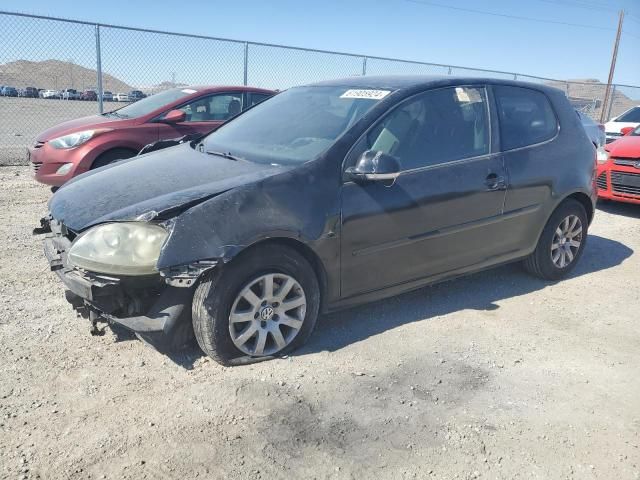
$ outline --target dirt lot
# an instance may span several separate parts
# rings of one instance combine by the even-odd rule
[[[91,338],[86,320],[77,319],[65,302],[61,285],[47,267],[39,240],[29,232],[45,210],[48,190],[33,183],[26,167],[0,167],[0,240],[0,478],[182,478],[269,479],[273,478],[508,479],[640,479],[640,315],[640,256],[640,207],[608,205],[598,211],[584,258],[570,279],[554,285],[533,279],[512,265],[323,318],[309,345],[289,358],[226,369],[201,356],[196,348],[174,358],[163,356],[123,332]]]
[[[33,143],[38,133],[65,121],[85,116],[94,115],[98,113],[98,103],[93,101],[78,101],[9,97],[0,97],[0,165],[26,165],[26,148]],[[104,111],[109,111],[124,106],[126,103],[110,102],[104,102]]]

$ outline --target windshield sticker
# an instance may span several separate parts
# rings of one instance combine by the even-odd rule
[[[196,90],[192,89],[183,89],[182,92],[184,93],[191,94],[196,93]]]
[[[342,98],[351,98],[370,99],[379,100],[383,98],[388,95],[391,91],[383,90],[357,89],[349,89],[339,97]]]

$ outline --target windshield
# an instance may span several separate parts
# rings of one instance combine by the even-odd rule
[[[196,90],[185,88],[178,88],[164,91],[145,98],[117,110],[116,112],[118,116],[129,118],[137,118],[149,114],[155,110],[186,96],[196,93]]]
[[[208,152],[222,152],[260,163],[287,164],[301,163],[314,159],[333,144],[337,138],[358,120],[374,105],[390,92],[381,90],[351,89],[347,87],[322,86],[318,87],[301,87],[293,88],[268,99],[206,137],[202,150]]]
[[[640,107],[635,107],[622,115],[615,120],[617,122],[640,122]]]

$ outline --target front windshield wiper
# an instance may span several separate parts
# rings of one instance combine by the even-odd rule
[[[208,151],[206,151],[206,152],[207,154],[212,155],[218,156],[235,161],[241,160],[239,159],[241,158],[233,155],[229,152]]]

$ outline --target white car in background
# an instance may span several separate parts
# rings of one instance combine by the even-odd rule
[[[128,102],[129,100],[129,95],[124,93],[118,93],[114,95],[113,96],[113,101],[122,102]]]
[[[605,124],[606,143],[610,143],[623,136],[621,130],[626,127],[630,127],[634,128],[640,125],[640,104],[626,111],[617,117],[613,118]]]
[[[114,100],[114,96],[112,92],[108,91],[103,91],[102,97],[103,99],[103,101],[112,101]]]
[[[61,95],[59,91],[50,89],[48,89],[41,92],[41,97],[44,99],[57,99],[61,98]]]
[[[66,89],[61,92],[61,98],[65,100],[77,100],[80,98],[80,94],[77,90],[73,89]]]

